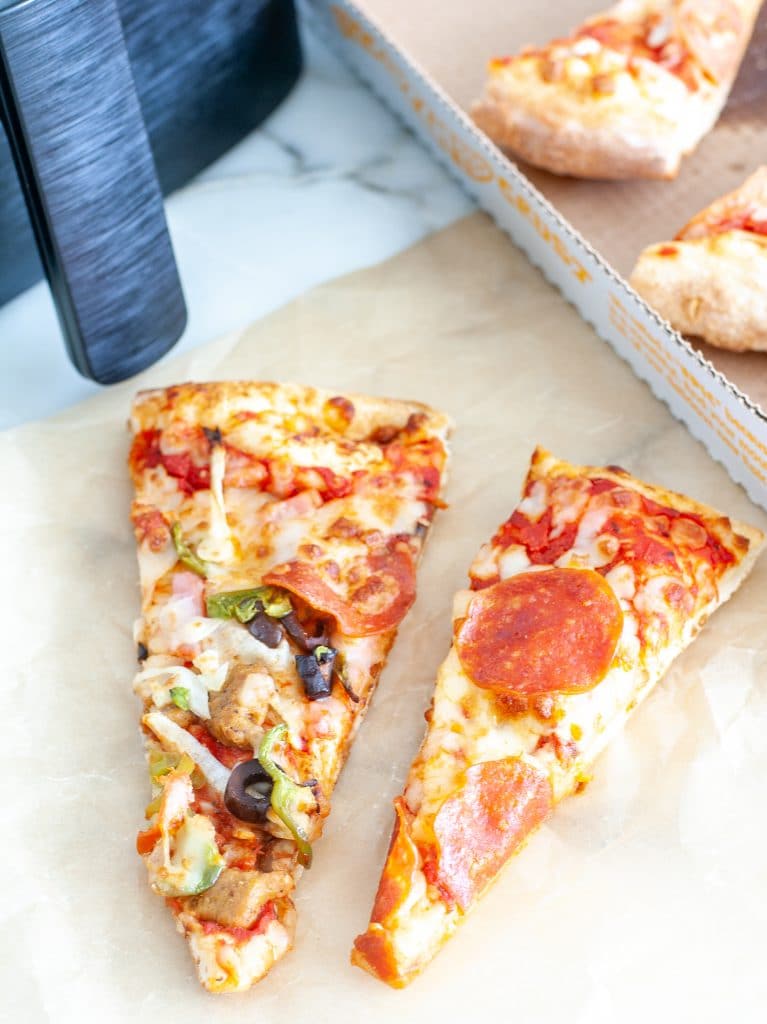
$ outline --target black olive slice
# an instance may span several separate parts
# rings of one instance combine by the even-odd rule
[[[333,665],[338,653],[335,649],[323,646],[311,654],[297,655],[295,659],[298,672],[303,682],[306,695],[310,701],[330,696],[332,689]]]
[[[142,663],[148,656],[148,649],[144,643],[140,642],[137,645],[137,660]]]
[[[290,612],[289,614],[281,618],[280,621],[286,632],[303,651],[310,652],[319,646],[326,646],[328,639],[325,626],[321,624],[319,635],[312,637],[308,635],[296,616],[295,612]]]
[[[430,524],[428,521],[418,520],[414,530],[414,535],[416,538],[423,539],[428,532]]]
[[[272,649],[277,648],[283,637],[283,631],[278,620],[268,616],[265,612],[261,611],[256,614],[247,624],[248,630],[253,637]]]
[[[223,439],[222,434],[219,428],[211,428],[203,427],[203,431],[211,447],[222,444]]]
[[[228,811],[240,820],[251,823],[262,823],[266,820],[267,812],[271,805],[272,779],[256,758],[237,765],[231,772],[224,794],[224,803]]]

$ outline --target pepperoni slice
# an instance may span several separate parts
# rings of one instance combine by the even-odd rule
[[[415,600],[415,569],[410,549],[404,541],[393,541],[386,549],[359,557],[343,570],[331,559],[314,563],[295,560],[276,566],[265,575],[263,581],[266,585],[279,586],[297,595],[316,611],[327,613],[335,618],[341,631],[351,637],[373,635],[397,627]]]
[[[526,697],[539,694],[584,692],[596,686],[609,670],[622,629],[623,615],[616,596],[607,582],[592,569],[555,569],[521,573],[477,592],[469,605],[467,617],[458,624],[455,639],[456,650],[463,669],[477,686]]]
[[[533,830],[546,819],[553,807],[553,795],[548,775],[541,769],[516,756],[505,759],[480,763],[467,769],[462,786],[443,803],[435,817],[434,830],[438,846],[438,868],[441,885],[449,891],[461,909],[466,910]]]

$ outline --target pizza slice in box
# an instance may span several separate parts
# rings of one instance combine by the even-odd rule
[[[719,605],[729,598],[751,568],[764,540],[760,532],[680,495],[641,482],[619,468],[596,469],[569,465],[540,449],[535,452],[521,502],[471,566],[470,588],[455,595],[452,647],[439,672],[423,743],[411,768],[403,794],[395,801],[396,823],[368,928],[355,942],[352,961],[397,988],[408,984],[431,960],[509,861],[564,797],[581,789],[592,773],[595,758]]]
[[[447,417],[416,403],[324,392],[314,388],[264,383],[187,384],[139,394],[133,408],[130,466],[136,492],[132,510],[141,576],[142,612],[135,631],[141,665],[134,685],[144,704],[142,721],[153,791],[136,847],[146,862],[150,884],[166,901],[191,948],[203,986],[214,992],[245,989],[264,975],[291,947],[295,920],[293,892],[328,813],[330,795],[400,623],[415,599],[417,561],[445,483]]]
[[[670,241],[651,245],[642,252],[630,277],[630,284],[677,330],[703,339],[713,345],[734,351],[767,351],[767,167],[760,167],[736,190],[718,199],[698,214]]]
[[[762,0],[623,0],[579,26],[570,36],[541,47],[528,47],[516,56],[492,60],[484,93],[472,110],[475,121],[498,145],[534,165],[562,175],[599,179],[674,178],[682,157],[693,151],[717,120],[741,64]]]

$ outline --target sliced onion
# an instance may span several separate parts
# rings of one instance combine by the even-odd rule
[[[230,770],[214,757],[206,747],[184,729],[160,712],[152,712],[144,716],[143,721],[162,742],[166,743],[178,752],[188,754],[195,762],[205,776],[209,784],[223,796],[230,776]]]

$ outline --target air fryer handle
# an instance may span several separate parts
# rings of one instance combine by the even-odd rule
[[[41,254],[71,358],[81,373],[105,384],[126,378],[155,361],[175,343],[186,323],[186,310],[163,210],[162,199],[114,0],[0,0],[0,107]]]

